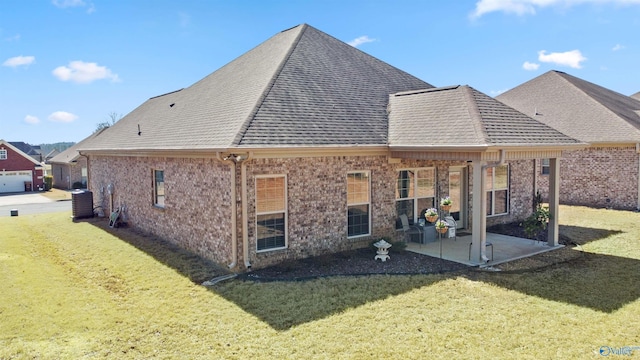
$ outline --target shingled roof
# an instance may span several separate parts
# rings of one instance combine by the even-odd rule
[[[632,95],[631,96],[631,97],[637,100],[640,100],[640,91],[636,93]]]
[[[71,164],[77,161],[80,156],[79,149],[84,146],[88,145],[90,141],[91,141],[107,129],[107,126],[95,132],[86,138],[61,152],[56,155],[49,160],[49,163],[64,164]]]
[[[120,120],[101,136],[83,146],[87,150],[192,150],[213,149],[350,145],[386,145],[388,130],[387,106],[389,93],[434,87],[308,25],[304,24],[281,32],[189,87],[150,99]]]
[[[389,109],[389,146],[394,147],[455,148],[466,147],[479,149],[493,147],[563,146],[580,143],[579,142],[540,122],[486,95],[467,85],[435,88],[418,91],[397,93],[390,96]]]
[[[550,71],[542,75],[512,89],[495,98],[570,136],[589,143],[624,143],[640,141],[640,101],[562,72],[556,71]]]

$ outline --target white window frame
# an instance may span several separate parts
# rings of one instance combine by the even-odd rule
[[[256,241],[255,248],[258,253],[280,250],[288,248],[288,180],[286,174],[270,174],[268,175],[257,175],[254,187],[255,187],[255,209],[256,213],[255,220],[255,237]],[[283,214],[284,220],[284,246],[259,249],[258,226],[259,216],[266,215],[275,215],[278,214]],[[258,179],[268,179],[271,178],[284,178],[283,187],[283,197],[284,195],[283,204],[284,208],[280,210],[268,211],[259,212],[258,205]]]
[[[486,209],[491,211],[487,216],[488,217],[500,216],[509,214],[510,210],[510,169],[509,164],[505,164],[497,167],[492,167],[487,169],[487,171],[492,170],[491,184],[487,183],[485,186],[487,194],[487,200],[492,205],[490,210],[488,205]],[[495,206],[496,202],[495,197],[496,192],[506,190],[506,212],[502,213],[496,213]],[[502,188],[495,188],[495,170],[500,167],[506,167],[506,187]]]
[[[549,175],[550,171],[550,159],[548,158],[544,159],[541,159],[541,174],[544,175]],[[546,172],[545,170],[546,168]]]
[[[369,236],[371,235],[372,222],[371,205],[371,172],[368,170],[362,170],[358,171],[351,171],[347,172],[346,182],[347,188],[346,195],[347,193],[347,207],[346,211],[347,225],[347,238],[350,239]],[[355,235],[349,235],[349,211],[350,207],[357,207],[367,205],[368,228],[366,233],[359,234]],[[361,174],[367,178],[367,200],[363,202],[359,201],[349,202],[349,177],[356,174]]]
[[[7,160],[8,156],[8,151],[5,149],[0,149],[0,160]]]
[[[404,201],[413,200],[413,219],[408,219],[416,224],[420,216],[418,202],[421,199],[433,198],[431,205],[427,208],[436,207],[436,193],[437,173],[435,167],[420,167],[418,168],[404,168],[396,170],[396,186],[395,184],[396,192],[396,210],[397,208],[397,202]],[[412,171],[414,174],[413,184],[411,185],[413,189],[413,195],[402,198],[397,190],[399,175],[401,171]],[[419,195],[418,192],[420,180],[425,178],[419,178],[418,175],[419,171],[432,171],[433,175],[433,192],[432,196]],[[401,214],[395,214],[399,216]]]
[[[165,170],[161,169],[153,169],[152,173],[153,179],[153,206],[160,208],[165,208],[166,196],[166,189]],[[157,172],[162,172],[162,195],[158,194],[158,189]],[[161,196],[162,198],[162,202],[158,201]]]

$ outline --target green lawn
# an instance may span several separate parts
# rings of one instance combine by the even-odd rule
[[[502,272],[469,271],[455,274],[411,276],[340,277],[301,282],[256,283],[230,280],[209,288],[197,284],[224,272],[209,263],[161,242],[123,229],[104,229],[104,224],[93,221],[73,223],[69,213],[65,213],[0,218],[0,359],[23,358],[112,358],[337,359],[516,358],[520,359],[601,358],[600,347],[638,347],[631,357],[640,358],[640,213],[561,206],[562,234],[581,245],[582,252],[568,261],[533,268],[505,266]]]

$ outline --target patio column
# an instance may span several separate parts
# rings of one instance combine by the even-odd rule
[[[484,161],[473,161],[472,165],[473,171],[473,175],[472,224],[472,234],[471,257],[471,261],[478,263],[485,263],[488,259],[486,256],[486,213],[487,203],[485,187],[486,169]]]
[[[560,177],[560,166],[559,168],[560,158],[551,158],[549,161],[549,204],[550,218],[548,226],[548,246],[557,246],[559,237],[559,199]]]

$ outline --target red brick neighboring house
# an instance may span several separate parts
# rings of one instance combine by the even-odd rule
[[[561,163],[561,188],[560,199],[561,203],[632,210],[640,208],[640,101],[559,71],[550,71],[496,97],[497,99],[570,136],[590,144],[586,149],[565,152]],[[546,163],[540,160],[537,164],[537,184],[542,194],[546,197],[548,186],[548,179]]]
[[[43,166],[36,160],[8,142],[0,139],[0,193],[16,192],[35,191],[40,188],[44,188],[43,171]]]
[[[149,99],[98,136],[77,149],[89,159],[89,187],[94,195],[94,203],[108,211],[116,207],[124,208],[129,225],[174,242],[212,260],[238,270],[263,267],[282,261],[361,247],[384,236],[395,237],[399,215],[405,215],[415,223],[426,208],[437,206],[440,197],[450,196],[456,199],[452,214],[457,217],[459,226],[472,230],[472,261],[486,262],[486,225],[514,221],[530,215],[533,196],[533,158],[551,158],[553,184],[558,185],[556,161],[564,150],[583,147],[581,143],[525,115],[466,85],[436,88],[310,26],[304,24],[279,33],[188,88]],[[550,245],[558,245],[557,220],[550,225]],[[557,201],[551,200],[552,214],[558,213]]]

